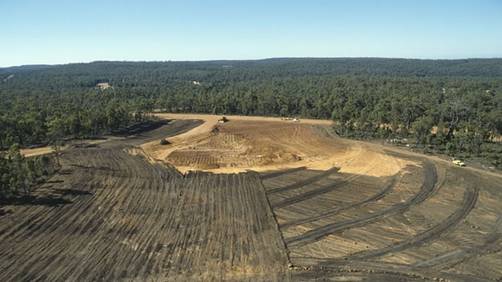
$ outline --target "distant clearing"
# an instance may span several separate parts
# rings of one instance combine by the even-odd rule
[[[98,88],[101,90],[105,90],[111,88],[112,86],[107,82],[100,82],[102,83],[97,83],[96,86]]]

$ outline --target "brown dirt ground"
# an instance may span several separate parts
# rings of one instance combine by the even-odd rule
[[[20,152],[23,156],[27,157],[31,157],[50,154],[54,152],[54,151],[53,147],[49,146],[45,146],[43,147],[36,148],[30,149],[21,149]],[[118,140],[123,138],[117,137],[106,137],[108,138],[100,139],[88,139],[71,142],[69,145],[62,146],[60,150],[64,150],[67,149],[73,145],[71,144],[83,144],[81,143],[97,145],[100,144],[113,140]]]
[[[363,143],[349,143],[342,139],[337,138],[337,142],[333,142],[334,137],[321,127],[332,124],[329,120],[321,120],[303,119],[298,122],[269,117],[227,116],[230,121],[222,124],[217,122],[222,116],[193,114],[158,114],[159,117],[170,119],[197,119],[205,121],[202,125],[183,134],[168,138],[169,145],[160,145],[158,140],[142,145],[143,150],[153,159],[165,162],[173,165],[182,172],[194,170],[210,171],[216,173],[229,173],[244,172],[249,170],[258,171],[264,171],[303,167],[320,170],[326,170],[335,166],[342,167],[342,171],[347,173],[360,172],[369,163],[379,162],[379,168],[366,173],[375,176],[393,175],[409,162],[397,160],[384,154],[378,149],[374,149]]]
[[[455,167],[449,161],[379,144],[347,140],[330,135],[327,121],[302,121],[298,123],[271,118],[229,117],[230,123],[217,124],[218,116],[188,115],[161,115],[175,120],[158,129],[133,137],[106,142],[94,147],[82,148],[70,147],[62,153],[63,168],[41,188],[63,198],[43,197],[32,203],[16,203],[0,208],[6,211],[0,218],[0,281],[146,281],[353,281],[400,281],[421,280],[456,281],[500,281],[502,277],[502,176],[475,169]],[[169,164],[182,168],[225,172],[255,169],[261,172],[215,174],[204,172],[181,174]],[[159,140],[167,137],[172,144],[160,147]]]

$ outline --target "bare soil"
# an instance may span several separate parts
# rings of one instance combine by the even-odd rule
[[[182,175],[173,168],[151,163],[140,156],[133,156],[127,152],[137,144],[159,137],[183,132],[200,124],[192,121],[179,121],[170,124],[145,136],[102,143],[98,147],[82,148],[71,148],[63,152],[62,160],[63,170],[39,189],[49,191],[73,191],[64,195],[65,202],[59,205],[35,205],[28,203],[5,207],[12,212],[0,217],[0,281],[86,281],[147,280],[174,281],[187,280],[216,281],[228,279],[253,279],[265,276],[283,275],[287,265],[287,254],[258,173],[217,175],[201,172]]]
[[[376,177],[368,174],[355,174],[338,171],[320,171],[300,169],[280,172],[263,173],[262,180],[288,250],[291,263],[294,267],[293,277],[300,279],[364,279],[387,281],[391,280],[438,279],[457,281],[496,281],[502,279],[502,269],[499,264],[502,260],[502,207],[500,203],[502,196],[502,178],[477,171],[455,167],[444,161],[435,161],[431,158],[404,152],[383,151],[388,157],[409,161],[408,165],[393,175]],[[367,162],[366,171],[380,170],[380,163]]]
[[[62,154],[63,169],[36,193],[61,196],[53,201],[32,201],[1,207],[0,224],[0,281],[113,281],[117,280],[138,281],[402,281],[426,280],[469,281],[499,281],[502,277],[502,176],[475,169],[456,167],[441,159],[381,145],[341,139],[329,133],[327,121],[305,121],[295,122],[269,118],[229,117],[229,123],[218,124],[218,116],[186,115],[166,115],[177,119],[162,127],[137,136],[112,140],[88,147],[68,147]],[[168,138],[170,145],[159,145],[162,138]]]
[[[227,116],[229,121],[225,123],[217,123],[221,116],[211,115],[161,114],[157,116],[168,119],[196,119],[204,121],[202,125],[183,134],[168,138],[170,145],[160,145],[160,139],[141,146],[152,159],[173,165],[182,172],[197,170],[207,171],[217,173],[233,173],[249,171],[265,171],[299,167],[325,170],[335,166],[341,166],[349,159],[352,163],[351,169],[358,171],[366,160],[382,161],[382,174],[393,174],[404,166],[404,162],[388,161],[387,157],[363,144],[352,144],[333,135],[326,127],[331,125],[331,121],[323,120],[302,120],[296,121],[267,117]],[[367,159],[354,161],[354,155],[366,154]],[[343,170],[350,169],[344,165]]]

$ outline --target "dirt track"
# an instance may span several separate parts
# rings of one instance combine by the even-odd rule
[[[391,215],[404,212],[412,206],[420,203],[427,199],[431,195],[436,184],[437,177],[434,165],[426,163],[423,183],[419,192],[408,199],[405,202],[390,206],[389,208],[383,209],[360,218],[340,222],[326,225],[309,231],[301,235],[286,240],[287,246],[301,246],[315,242],[327,236],[338,232],[342,232],[347,229],[367,224]],[[285,205],[271,205],[274,207],[282,207]],[[300,198],[303,199],[303,193]]]
[[[502,183],[499,178],[475,173],[411,154],[388,152],[391,157],[407,159],[414,163],[391,177],[375,177],[342,173],[329,174],[323,171],[295,170],[264,174],[262,179],[288,249],[291,261],[298,271],[293,275],[299,279],[340,279],[403,280],[441,278],[457,281],[492,281],[502,278],[502,236],[500,231],[502,207],[500,203]],[[378,165],[367,161],[367,171]],[[327,193],[320,193],[325,187],[334,187]],[[305,181],[313,178],[317,181]]]
[[[321,157],[307,161],[293,160],[271,166],[283,169],[260,172],[230,173],[231,167],[222,174],[203,172],[180,173],[167,162],[156,162],[151,151],[145,153],[142,148],[157,147],[158,140],[169,136],[177,150],[209,144],[219,149],[218,145],[198,138],[211,127],[196,128],[203,122],[180,119],[153,131],[121,140],[112,140],[91,148],[68,148],[62,158],[63,170],[36,192],[41,197],[48,197],[37,205],[20,205],[4,207],[12,212],[0,217],[0,281],[119,280],[179,281],[184,280],[216,281],[225,280],[312,280],[316,279],[394,281],[440,278],[456,281],[493,281],[502,278],[502,178],[456,167],[435,159],[375,145],[345,140],[330,136],[322,124],[295,124],[283,121],[245,120],[225,125],[231,134],[237,133],[240,125],[259,135],[252,141],[262,145],[268,134],[281,141],[292,131],[301,133],[283,146],[292,152],[295,146],[303,146],[301,150]],[[331,154],[330,167],[315,146]],[[311,136],[315,142],[293,140]],[[311,169],[317,162],[323,163],[323,169]],[[271,130],[262,130],[263,121]]]

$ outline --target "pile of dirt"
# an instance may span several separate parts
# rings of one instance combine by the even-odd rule
[[[334,166],[341,167],[348,172],[361,169],[359,163],[354,161],[354,167],[347,166],[355,157],[363,154],[368,157],[362,162],[374,160],[382,161],[382,169],[379,176],[393,174],[406,164],[396,164],[392,158],[388,158],[379,152],[366,147],[363,149],[358,145],[336,137],[329,133],[331,122],[326,120],[303,120],[295,122],[279,118],[261,117],[229,116],[227,123],[220,123],[221,116],[211,115],[167,114],[158,117],[169,119],[197,119],[205,121],[202,125],[182,134],[169,138],[170,145],[160,147],[157,142],[151,142],[141,146],[151,158],[174,166],[182,172],[197,170],[209,171],[217,173],[227,173],[244,172],[249,170],[258,171],[263,171],[302,167],[325,170],[329,169]]]
[[[327,161],[331,154],[343,152],[347,149],[328,140],[322,140],[327,138],[318,135],[310,125],[295,124],[291,123],[244,121],[235,121],[230,123],[222,124],[215,127],[207,134],[194,139],[185,146],[177,147],[165,157],[164,161],[174,165],[181,170],[205,170],[218,169],[218,173],[227,170],[232,172],[250,169],[257,170],[272,169],[278,166],[301,166],[313,162]]]

